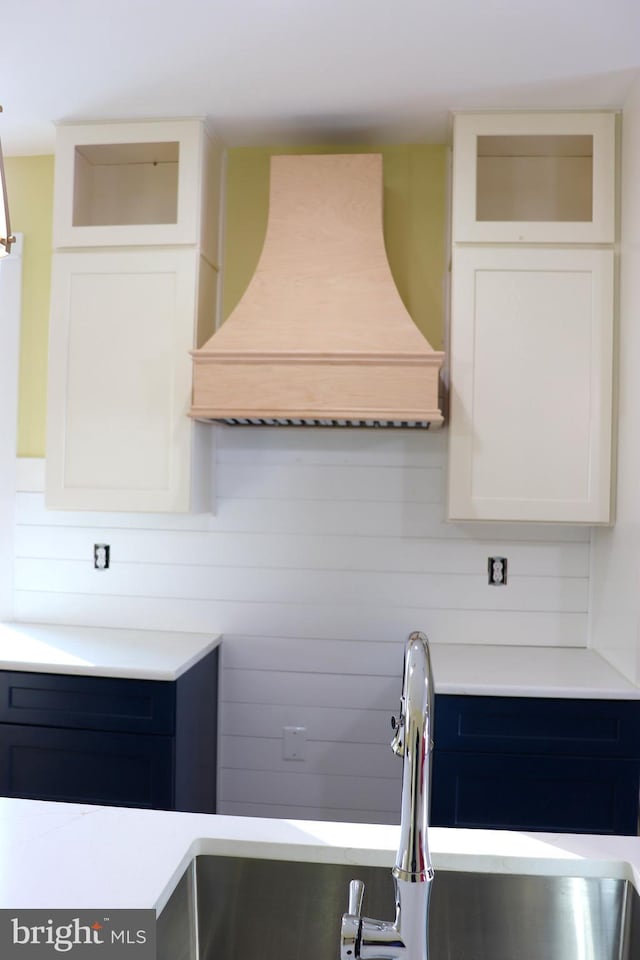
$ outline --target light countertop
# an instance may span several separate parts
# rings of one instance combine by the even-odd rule
[[[220,642],[220,637],[213,633],[209,635],[188,633],[8,622],[1,622],[0,627],[0,669],[10,670],[174,681],[197,662]]]
[[[222,641],[220,635],[167,632],[158,631],[6,622],[0,624],[0,669],[165,680],[174,680]],[[601,699],[640,699],[640,688],[627,679],[595,651],[583,648],[456,644],[442,644],[430,643],[436,692],[449,694],[596,698]]]
[[[513,696],[535,696],[555,698],[640,699],[640,688],[627,679],[596,652],[590,649],[562,647],[538,647],[431,643],[430,648],[436,692],[450,694]]]
[[[161,911],[191,858],[200,853],[392,867],[400,831],[398,826],[275,820],[80,805],[2,798],[0,804],[0,908],[154,908]],[[429,836],[435,871],[447,869],[487,872],[576,876],[607,876],[630,880],[640,890],[640,838],[566,835],[432,828]]]

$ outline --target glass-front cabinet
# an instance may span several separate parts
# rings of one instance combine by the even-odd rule
[[[102,246],[201,244],[210,262],[217,263],[217,211],[210,206],[216,198],[216,192],[205,198],[201,187],[213,178],[206,166],[218,162],[209,149],[204,125],[196,119],[118,123],[71,124],[58,127],[56,141],[54,208],[54,244],[56,248]]]
[[[510,113],[506,114],[458,114],[454,121],[454,180],[456,184],[453,209],[453,232],[457,242],[489,242],[614,243],[615,117],[614,113]]]

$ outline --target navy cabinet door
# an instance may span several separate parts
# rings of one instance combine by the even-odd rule
[[[431,819],[434,826],[477,827],[575,833],[635,834],[637,829],[639,780],[639,765],[635,760],[574,757],[511,756],[499,754],[479,754],[436,750],[433,759],[433,785]]]
[[[434,825],[587,833],[635,834],[638,826],[638,801],[640,786],[640,702],[632,701],[445,695],[437,695],[435,704],[433,778],[431,815]]]
[[[175,686],[174,682],[133,679],[47,674],[20,671],[0,671],[0,723],[144,733],[173,734],[175,727]]]
[[[173,788],[174,774],[173,740],[169,737],[14,725],[0,725],[0,792],[5,796],[169,809],[174,805]]]
[[[444,695],[436,697],[434,728],[437,746],[441,749],[519,755],[610,757],[640,757],[640,702],[633,701]]]

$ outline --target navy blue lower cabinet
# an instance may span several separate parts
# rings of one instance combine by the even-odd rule
[[[558,832],[636,835],[638,827],[640,783],[640,702],[504,697],[473,697],[437,695],[435,708],[431,817],[433,825]]]
[[[213,813],[216,807],[218,651],[217,647],[174,681],[162,681],[36,673],[24,671],[0,671],[0,792],[3,796]]]
[[[11,725],[2,725],[0,729],[0,778],[6,786],[5,796],[166,809],[174,809],[174,746],[172,737]]]

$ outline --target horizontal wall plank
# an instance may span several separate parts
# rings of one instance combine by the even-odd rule
[[[248,669],[270,671],[309,673],[335,673],[356,676],[401,676],[404,652],[404,645],[408,635],[399,634],[387,642],[377,642],[354,640],[347,642],[325,638],[320,642],[302,638],[229,636],[225,637],[223,660],[224,669],[243,670]]]
[[[55,563],[34,559],[17,559],[15,566],[15,589],[62,593],[79,593],[201,600],[220,600],[248,603],[286,603],[293,600],[298,604],[366,605],[371,608],[412,606],[427,609],[553,611],[586,612],[588,603],[588,582],[587,578],[531,577],[511,575],[506,587],[488,587],[484,576],[365,572],[356,571],[239,569],[216,567],[149,565],[120,563],[112,548],[110,569],[96,571],[89,562],[60,560]]]
[[[208,566],[251,567],[429,573],[461,573],[486,575],[488,556],[507,555],[511,575],[588,577],[589,572],[589,545],[581,543],[521,543],[517,541],[478,540],[467,543],[463,550],[458,542],[438,539],[316,534],[282,534],[207,531],[124,530],[100,528],[61,528],[54,526],[20,526],[17,531],[15,551],[19,559],[92,560],[94,543],[108,542],[118,562]]]
[[[297,464],[263,464],[258,471],[245,465],[222,463],[217,468],[217,490],[219,498],[250,499],[301,500],[362,501],[391,502],[441,503],[444,498],[444,482],[442,469],[438,467],[415,467],[343,465],[330,464],[319,470],[315,465]]]
[[[336,464],[424,466],[441,466],[446,456],[446,432],[409,429],[355,429],[324,430],[320,433],[312,428],[283,429],[266,427],[234,429],[222,427],[217,432],[216,452],[218,462],[231,463],[248,463],[253,465],[302,463],[319,465]]]
[[[16,512],[18,525],[54,526],[60,528],[91,527],[105,530],[118,529],[165,530],[209,530],[211,522],[211,514],[164,514],[144,513],[140,514],[82,511],[46,510],[43,493],[25,492],[18,492],[16,496]]]
[[[281,737],[283,726],[304,726],[310,738],[327,741],[342,741],[354,744],[376,744],[388,747],[391,737],[390,710],[378,709],[314,706],[307,704],[292,705],[235,703],[225,700],[221,716],[221,736],[248,737]],[[398,700],[400,695],[401,683],[398,676]]]
[[[202,632],[263,634],[267,624],[275,636],[385,641],[421,628],[434,640],[444,643],[483,643],[517,645],[582,647],[586,644],[587,613],[443,610],[428,610],[421,608],[375,608],[352,606],[277,604],[250,604],[213,601],[176,600],[172,598],[118,597],[117,603],[108,595],[30,591],[15,591],[15,615],[18,620],[96,626]]]
[[[463,523],[450,523],[445,520],[443,504],[363,501],[250,500],[218,499],[215,515],[149,514],[131,514],[55,511],[46,511],[42,494],[20,493],[16,497],[17,526],[52,526],[58,528],[86,528],[107,530],[180,530],[323,535],[344,535],[413,538],[434,537],[438,539],[512,541],[574,542],[589,543],[589,528],[559,524]]]
[[[216,458],[218,462],[233,463],[247,463],[252,465],[301,463],[319,465],[334,464],[428,466],[441,467],[446,457],[447,431],[422,431],[411,429],[364,430],[358,429],[322,430],[302,428],[288,430],[268,427],[235,429],[211,426],[216,432]],[[19,458],[19,478],[25,478],[18,486],[19,490],[44,490],[45,460],[36,458]]]
[[[282,754],[282,738],[270,738],[227,736],[221,738],[220,768],[259,771],[278,771],[284,774],[301,773],[325,776],[382,777],[397,780],[397,796],[399,805],[402,776],[402,763],[388,745],[341,742],[326,742],[315,740],[307,735],[304,760],[286,760]]]
[[[232,702],[248,704],[279,704],[319,706],[340,708],[348,705],[352,708],[386,710],[390,712],[398,708],[400,688],[399,676],[381,677],[361,677],[355,683],[353,677],[335,674],[279,672],[275,671],[247,670],[239,671],[225,670],[221,697],[223,703]]]
[[[398,782],[394,779],[370,777],[329,776],[301,773],[291,774],[269,771],[247,771],[226,769],[222,781],[220,799],[225,802],[254,802],[258,795],[262,802],[269,804],[283,804],[299,807],[302,815],[305,807],[340,808],[346,811],[364,809],[383,811],[394,810],[399,804]]]

